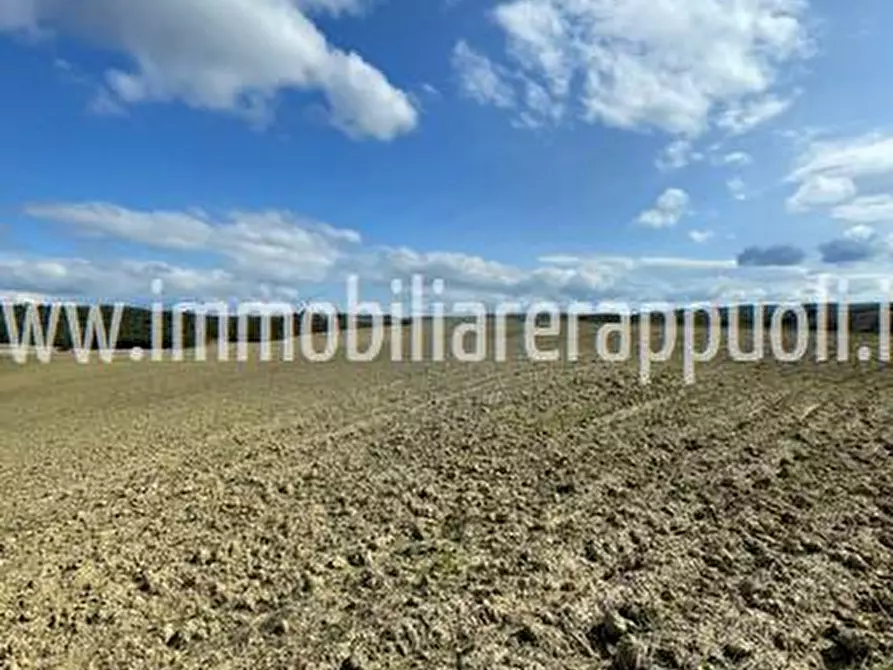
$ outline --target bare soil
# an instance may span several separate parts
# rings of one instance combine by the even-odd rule
[[[713,363],[699,368],[699,383],[686,387],[676,363],[665,365],[647,387],[639,384],[635,365],[600,362],[584,350],[578,363],[388,363],[131,363],[81,366],[60,359],[47,366],[0,361],[0,668],[96,668],[619,668],[893,668],[893,370],[874,364]]]

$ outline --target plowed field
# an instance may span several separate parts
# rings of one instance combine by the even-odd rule
[[[640,385],[635,364],[608,364],[583,351],[580,362],[389,363],[117,363],[82,366],[61,359],[47,366],[0,363],[0,667],[343,668],[893,668],[893,370],[873,364],[733,363],[722,358],[698,369],[698,383],[685,387],[677,363],[663,365],[650,385]]]

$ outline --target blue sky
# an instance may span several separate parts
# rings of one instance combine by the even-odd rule
[[[889,107],[892,6],[880,0],[841,3],[828,0],[510,0],[160,0],[150,3],[109,0],[7,0],[0,8],[0,58],[4,91],[0,128],[0,291],[7,295],[146,300],[152,279],[161,278],[171,299],[343,299],[345,276],[357,272],[376,298],[393,279],[416,273],[443,280],[456,298],[707,301],[808,299],[820,273],[859,278],[868,288],[885,276],[893,248],[893,136]]]

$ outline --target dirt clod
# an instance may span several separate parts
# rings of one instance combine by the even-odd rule
[[[726,643],[723,648],[723,653],[725,657],[734,662],[741,662],[753,655],[753,648],[746,642],[738,640]]]
[[[365,666],[362,663],[357,657],[352,655],[344,659],[340,665],[338,670],[366,670]]]
[[[822,656],[827,667],[833,670],[855,667],[867,659],[875,649],[875,641],[865,633],[848,628],[842,628],[835,626],[827,630],[823,636],[831,643],[822,652]]]

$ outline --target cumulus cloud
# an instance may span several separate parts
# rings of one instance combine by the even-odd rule
[[[857,191],[855,183],[847,176],[829,176],[818,174],[808,178],[802,182],[797,191],[787,201],[787,209],[792,212],[803,212],[819,206],[833,205],[853,197]]]
[[[655,128],[691,138],[713,126],[732,133],[743,133],[785,111],[790,101],[775,93],[779,72],[786,64],[809,53],[809,38],[804,21],[808,3],[800,0],[666,0],[659,3],[623,0],[510,0],[497,5],[491,16],[508,39],[504,60],[520,80],[533,80],[563,108],[571,107],[583,119],[622,128]]]
[[[357,232],[303,219],[286,212],[273,211],[257,212],[231,212],[224,221],[215,221],[202,212],[160,211],[137,211],[106,203],[37,203],[26,207],[26,213],[35,218],[58,223],[85,234],[109,237],[142,244],[153,248],[206,253],[221,257],[244,274],[259,280],[291,281],[321,278],[346,254],[345,246],[360,244],[361,239]]]
[[[875,238],[877,233],[871,226],[860,224],[851,227],[844,232],[843,237],[847,239],[858,240],[869,240]]]
[[[565,263],[525,269],[457,252],[422,252],[413,249],[370,249],[360,277],[362,294],[369,297],[375,286],[387,287],[393,278],[407,278],[411,274],[421,274],[428,280],[443,279],[447,288],[444,300],[479,300],[491,306],[501,300],[525,304],[544,299],[566,304],[575,301],[633,307],[650,302],[671,302],[680,305],[711,301],[806,299],[814,285],[811,276],[800,268],[738,268],[734,260],[619,256],[564,257]],[[14,292],[84,299],[121,300],[145,299],[154,280],[161,278],[167,298],[193,300],[265,300],[296,301],[302,297],[293,285],[252,280],[237,269],[206,269],[164,262],[89,260],[74,258],[18,258],[0,255],[0,284]],[[343,289],[336,286],[334,292],[318,296],[343,304]],[[328,277],[330,283],[344,279],[344,275]]]
[[[71,297],[76,299],[147,300],[153,280],[162,279],[167,299],[200,300],[269,300],[295,302],[312,296],[344,304],[346,276],[357,273],[364,298],[390,301],[390,280],[420,274],[429,282],[438,278],[446,282],[445,300],[481,300],[491,306],[502,299],[526,303],[541,299],[636,305],[663,300],[674,303],[815,300],[823,270],[817,259],[810,264],[802,250],[793,246],[751,247],[735,258],[550,254],[526,266],[453,250],[426,250],[369,245],[356,231],[315,222],[293,213],[277,211],[231,212],[219,217],[196,209],[183,211],[135,210],[108,203],[36,204],[27,208],[34,225],[56,225],[61,236],[83,235],[127,241],[112,258],[90,245],[81,247],[98,255],[86,258],[0,253],[0,293],[7,295]],[[847,263],[858,263],[852,270],[860,276],[886,277],[891,244],[869,226],[857,225],[819,249],[823,262],[837,264],[845,274]],[[692,240],[708,240],[711,230],[689,230]],[[138,258],[121,257],[120,250],[139,246]]]
[[[354,231],[311,221],[292,213],[275,211],[231,212],[219,218],[196,209],[183,211],[134,210],[111,203],[33,204],[27,210],[36,225],[57,225],[62,236],[85,235],[124,241],[140,247],[136,260],[99,254],[94,258],[61,257],[0,253],[0,286],[5,294],[36,295],[89,299],[145,301],[154,280],[162,279],[167,299],[198,300],[270,300],[294,302],[312,295],[344,304],[344,281],[349,274],[359,275],[364,297],[390,300],[390,280],[420,274],[428,281],[438,278],[446,282],[445,300],[476,299],[492,305],[503,299],[527,303],[540,299],[638,304],[651,301],[694,302],[792,298],[803,294],[810,285],[810,274],[802,267],[770,268],[743,268],[732,258],[713,259],[657,256],[621,256],[554,254],[542,258],[530,268],[457,251],[370,246]]]
[[[479,300],[492,307],[503,299],[527,305],[536,300],[553,300],[566,305],[576,300],[617,308],[634,308],[648,302],[668,302],[681,306],[692,303],[809,300],[817,299],[822,271],[802,266],[741,265],[734,259],[706,259],[702,258],[556,255],[529,269],[459,252],[429,252],[403,248],[365,248],[351,259],[352,271],[359,272],[362,298],[390,300],[390,280],[420,273],[429,282],[438,277],[446,283],[445,301]],[[63,297],[86,300],[145,300],[154,281],[161,278],[167,299],[203,301],[214,300],[264,300],[296,302],[309,296],[297,289],[309,289],[311,296],[344,305],[346,267],[333,268],[325,277],[300,286],[274,281],[260,281],[244,267],[217,268],[166,261],[91,259],[0,254],[0,285],[3,295]],[[886,273],[885,267],[873,268],[859,264],[859,277],[872,279],[869,288],[875,290]]]
[[[850,202],[834,207],[831,213],[833,218],[849,222],[863,224],[893,222],[893,194],[880,194],[871,196],[863,196],[856,198]]]
[[[162,280],[166,294],[203,300],[244,299],[286,299],[287,291],[277,289],[274,285],[240,279],[236,274],[220,269],[205,269],[174,265],[166,262],[125,260],[119,261],[96,261],[89,259],[61,257],[14,257],[0,254],[0,284],[17,290],[75,300],[132,300],[149,295],[154,280]]]
[[[737,265],[744,267],[795,266],[801,264],[806,258],[805,252],[800,248],[789,245],[775,245],[766,247],[752,246],[746,248],[737,256]]]
[[[0,29],[48,29],[71,35],[119,52],[130,63],[105,73],[106,91],[119,105],[179,100],[194,108],[235,113],[260,124],[269,121],[276,93],[286,89],[316,90],[326,98],[333,124],[352,136],[389,140],[415,128],[418,115],[407,94],[391,84],[384,74],[355,53],[333,47],[301,9],[327,10],[335,13],[359,9],[362,3],[352,0],[306,0],[296,3],[289,0],[154,0],[150,2],[123,2],[119,0],[16,0],[0,4]]]
[[[542,265],[528,270],[463,254],[421,253],[404,249],[400,251],[398,263],[390,255],[380,258],[381,265],[386,271],[419,272],[426,276],[443,278],[447,286],[457,288],[460,295],[485,301],[550,299],[564,303],[575,300],[633,306],[651,302],[669,302],[682,305],[700,302],[729,302],[753,300],[810,300],[818,284],[806,269],[799,267],[739,267],[734,259],[713,259],[669,257],[592,256],[558,255],[541,259]]]
[[[663,228],[675,226],[684,215],[688,214],[690,203],[690,197],[683,189],[671,188],[663,192],[657,200],[654,207],[643,212],[639,215],[637,222],[641,225],[652,228]]]
[[[422,273],[441,278],[461,287],[473,286],[489,292],[500,292],[511,288],[524,280],[525,274],[517,268],[463,253],[449,252],[420,252],[407,248],[385,249],[383,266],[390,271],[403,275]]]
[[[875,133],[861,136],[835,140],[818,140],[810,143],[798,159],[794,169],[789,176],[789,181],[802,182],[817,175],[855,179],[874,176],[883,176],[893,174],[893,136]]]
[[[793,169],[787,177],[787,181],[798,185],[797,191],[787,200],[790,211],[804,211],[817,208],[830,208],[831,215],[836,219],[853,223],[876,223],[893,220],[893,136],[877,133],[872,133],[856,137],[831,140],[811,140],[798,158]]]
[[[200,248],[211,240],[214,231],[209,222],[197,215],[184,212],[156,211],[140,212],[101,202],[85,203],[36,203],[25,206],[25,213],[32,217],[57,222],[76,227],[87,233],[117,237],[135,242],[174,249],[193,249]]]

